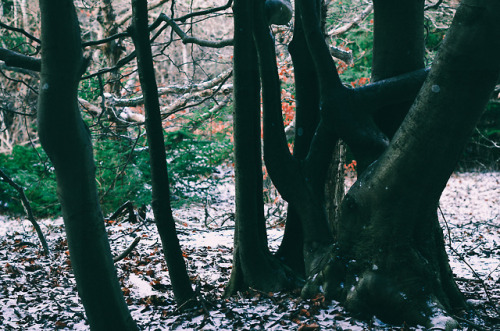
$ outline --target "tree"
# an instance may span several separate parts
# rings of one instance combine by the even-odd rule
[[[117,278],[105,229],[103,217],[98,199],[95,181],[95,168],[89,131],[81,118],[77,98],[77,89],[81,74],[86,70],[81,45],[80,32],[74,6],[72,0],[50,1],[41,0],[40,4],[42,23],[41,39],[43,44],[40,89],[38,109],[38,130],[41,142],[56,170],[59,197],[61,204],[72,264],[79,292],[91,327],[97,330],[136,330],[137,326],[131,317],[122,294],[120,285]]]
[[[256,152],[251,161],[238,157],[238,138],[247,141],[257,138],[256,128],[250,131],[250,121],[246,121],[248,132],[239,127],[238,104],[243,114],[253,113],[255,123],[259,96],[255,70],[237,72],[242,60],[251,69],[258,61],[262,88],[264,135],[264,161],[274,184],[300,222],[285,238],[280,254],[288,264],[294,255],[285,253],[293,247],[293,242],[302,243],[304,269],[307,280],[302,292],[304,296],[324,295],[341,301],[350,310],[363,316],[375,315],[389,322],[435,326],[434,316],[454,313],[465,308],[464,300],[454,281],[448,262],[437,214],[439,197],[456,164],[466,140],[480,115],[499,76],[499,46],[498,4],[493,2],[463,1],[430,72],[423,68],[423,1],[375,1],[373,84],[351,90],[343,85],[325,41],[321,25],[321,1],[296,1],[294,38],[290,46],[296,72],[297,100],[297,116],[308,120],[298,124],[298,130],[315,129],[306,151],[293,156],[288,152],[281,114],[280,85],[275,62],[274,46],[264,14],[265,1],[257,1],[252,12],[250,1],[235,1],[235,134],[237,191],[247,191],[247,201],[237,204],[235,250],[245,245],[246,235],[239,231],[244,223],[259,222],[258,200],[249,213],[242,208],[256,198],[256,184],[249,186],[250,181],[256,180],[259,169]],[[342,139],[349,147],[358,162],[358,181],[345,196],[334,219],[326,219],[324,185],[333,150],[338,139]],[[262,269],[248,271],[247,285],[260,284],[252,281],[249,273],[266,272],[267,258],[261,263]],[[306,94],[304,84],[315,84],[317,80],[319,93]],[[252,86],[252,93],[238,94],[242,81]],[[456,322],[449,317],[443,327],[452,328]],[[256,251],[264,240],[254,240],[251,244]],[[289,265],[296,270],[301,270],[300,264],[295,261]],[[246,6],[246,18],[237,14]],[[246,47],[247,53],[241,54],[238,47]],[[253,43],[258,56],[251,56]],[[259,231],[255,227],[247,231],[254,231],[256,239]],[[249,150],[258,150],[255,142]],[[281,282],[284,289],[291,283]]]
[[[133,22],[130,30],[136,49],[137,55],[139,76],[144,95],[146,115],[146,127],[148,139],[152,177],[152,206],[158,230],[160,235],[165,256],[167,263],[175,297],[178,304],[182,306],[195,297],[188,275],[177,236],[170,203],[170,187],[167,169],[165,145],[159,103],[158,93],[149,38],[147,0],[134,0],[132,4],[133,14]]]
[[[261,157],[260,98],[259,72],[256,47],[252,41],[252,29],[253,23],[249,14],[254,11],[252,2],[236,1],[233,8],[235,29],[234,40],[234,110],[234,147],[236,190],[236,214],[235,243],[233,255],[233,267],[230,281],[226,290],[226,295],[230,295],[249,287],[261,289],[267,291],[277,291],[281,289],[289,289],[298,285],[298,280],[288,268],[270,253],[267,243],[265,224],[261,165],[262,161]]]

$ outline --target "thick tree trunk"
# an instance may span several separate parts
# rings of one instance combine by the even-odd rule
[[[145,122],[150,155],[150,160],[152,183],[152,206],[155,220],[162,243],[163,250],[167,264],[176,302],[181,306],[195,297],[186,268],[176,231],[175,222],[173,218],[170,202],[170,190],[168,174],[164,139],[154,67],[149,37],[147,0],[132,0],[133,15],[131,31],[137,55],[139,77],[145,101],[146,118]]]
[[[277,291],[291,288],[297,286],[296,279],[291,271],[272,255],[268,249],[263,206],[262,185],[262,174],[260,115],[260,89],[256,51],[252,35],[252,29],[253,1],[245,0],[236,0],[233,7],[235,28],[234,41],[234,139],[235,157],[236,215],[236,221],[233,268],[230,281],[226,290],[226,295],[233,295],[237,291],[250,287],[266,291]]]
[[[93,330],[133,330],[137,329],[124,300],[116,274],[100,208],[95,181],[95,168],[89,131],[80,116],[77,100],[77,89],[80,76],[84,70],[79,28],[74,6],[72,0],[40,0],[42,27],[42,59],[41,80],[38,110],[38,129],[41,143],[55,167],[59,198],[61,203],[71,260],[80,296],[90,325]]]
[[[341,206],[337,250],[332,256],[332,261],[306,288],[307,292],[321,284],[328,295],[342,301],[350,310],[369,316],[374,314],[388,322],[418,324],[428,327],[454,328],[455,322],[451,317],[439,319],[435,318],[464,308],[464,301],[455,283],[447,260],[442,233],[438,221],[436,211],[440,195],[477,120],[485,107],[500,71],[500,3],[491,1],[464,0],[458,10],[451,28],[417,99],[386,152],[360,178],[346,196]]]

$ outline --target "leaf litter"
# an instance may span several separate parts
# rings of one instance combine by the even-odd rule
[[[177,308],[173,299],[167,268],[151,213],[133,224],[124,217],[105,223],[114,256],[120,254],[139,236],[140,241],[131,253],[115,264],[124,295],[134,318],[142,330],[344,330],[412,329],[405,326],[389,326],[374,318],[369,321],[361,321],[354,318],[337,303],[326,301],[322,296],[306,300],[300,298],[299,293],[267,293],[252,289],[224,299],[223,292],[231,274],[234,224],[234,188],[230,175],[227,180],[217,187],[205,203],[174,210],[178,234],[193,285],[202,299],[196,308],[181,311]],[[54,329],[89,330],[84,311],[76,291],[62,219],[47,219],[39,221],[52,253],[49,257],[44,256],[30,222],[23,218],[1,217],[0,225],[0,330],[50,330]],[[475,311],[473,315],[460,319],[464,329],[500,330],[500,180],[500,173],[458,173],[450,178],[440,202],[440,219],[445,236],[451,266],[460,288]],[[272,204],[267,205],[269,243],[271,250],[277,249],[283,234],[283,224],[286,208],[283,202],[275,199]]]

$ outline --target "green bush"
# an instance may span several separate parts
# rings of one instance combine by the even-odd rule
[[[27,198],[30,202],[33,213],[38,217],[47,217],[57,215],[61,212],[57,197],[55,175],[52,167],[46,155],[41,148],[34,148],[30,146],[15,146],[11,154],[0,154],[0,167],[15,183],[23,188]],[[18,214],[25,213],[17,191],[13,189],[10,185],[2,181],[0,184],[0,211],[5,213]]]
[[[196,202],[203,201],[210,192],[210,188],[217,184],[217,180],[210,175],[214,172],[215,167],[223,163],[229,159],[232,152],[232,145],[228,137],[222,134],[208,139],[201,135],[195,135],[181,130],[174,132],[167,133],[167,155],[172,197],[172,204],[175,208],[188,202]]]

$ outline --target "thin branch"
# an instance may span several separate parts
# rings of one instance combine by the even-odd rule
[[[162,96],[168,94],[192,93],[211,89],[217,85],[226,81],[232,74],[232,70],[229,70],[222,73],[213,79],[202,83],[189,86],[172,86],[162,87],[158,88],[158,92],[159,96]],[[144,98],[142,95],[137,97],[127,99],[123,98],[117,98],[110,94],[106,93],[105,96],[108,103],[114,106],[121,107],[134,107],[140,105],[144,103]]]
[[[141,237],[137,236],[131,244],[127,249],[117,256],[113,258],[113,262],[115,262],[115,263],[123,259],[132,252],[132,250],[136,247],[139,242],[141,238]]]
[[[231,7],[233,0],[229,0],[225,5],[218,7],[210,9],[202,10],[197,12],[193,12],[185,15],[175,19],[173,20],[183,22],[192,17],[200,16],[209,14],[227,9]]]
[[[223,85],[223,86],[202,91],[194,93],[188,93],[182,96],[168,106],[162,109],[162,117],[165,118],[171,115],[181,111],[187,108],[193,107],[201,104],[207,100],[213,98],[213,96],[221,90],[223,94],[229,94],[232,90],[232,85]],[[188,101],[195,98],[201,98],[199,97],[205,98],[200,101],[193,104],[187,105]]]
[[[36,42],[39,44],[41,44],[41,40],[34,36],[29,33],[23,29],[15,27],[10,26],[4,23],[0,22],[0,27],[4,28],[8,30],[20,33],[24,35],[31,40]]]
[[[444,214],[440,206],[438,206],[439,211],[443,220],[448,233],[449,244],[448,245],[450,249],[458,258],[461,261],[467,266],[477,280],[481,285],[484,291],[490,305],[495,312],[500,316],[500,311],[498,310],[497,306],[493,300],[485,282],[475,270],[465,259],[462,254],[459,253],[452,245],[451,231],[450,231],[448,223]]]
[[[192,43],[203,47],[220,48],[233,45],[233,39],[227,39],[216,41],[205,40],[190,36],[185,33],[175,21],[175,20],[167,16],[166,14],[162,13],[159,18],[166,22],[167,24],[171,26],[174,31],[181,39],[184,44]]]
[[[333,37],[333,36],[337,36],[350,30],[353,26],[357,25],[363,21],[368,15],[372,13],[373,9],[373,4],[369,4],[360,14],[360,15],[355,18],[350,22],[340,27],[331,29],[327,33],[327,35]]]
[[[40,227],[36,221],[33,214],[30,204],[24,192],[23,188],[14,182],[7,174],[0,170],[0,177],[6,182],[13,188],[17,191],[21,199],[24,208],[27,215],[28,219],[31,223],[35,229],[43,248],[45,255],[49,256],[49,250],[48,245],[45,239]]]
[[[112,67],[104,68],[92,74],[87,75],[82,77],[81,80],[83,80],[91,78],[102,75],[102,74],[111,72],[116,70],[132,61],[136,56],[136,53],[137,52],[133,51],[125,57],[119,60],[116,65]]]
[[[82,42],[82,47],[85,47],[94,46],[110,42],[110,41],[121,38],[128,37],[130,33],[126,32],[121,32],[116,34],[102,39],[84,42]]]

